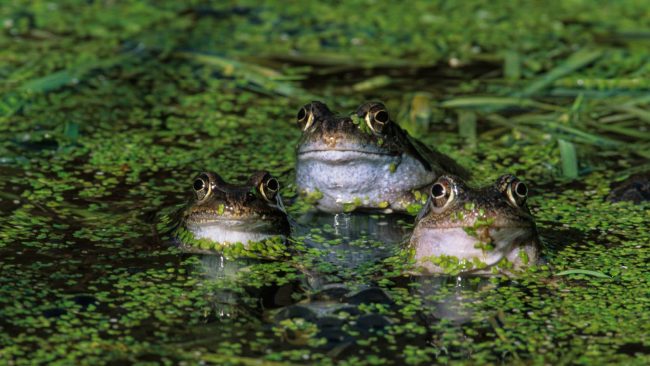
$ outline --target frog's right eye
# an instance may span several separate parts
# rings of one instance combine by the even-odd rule
[[[274,178],[269,175],[259,186],[259,191],[265,200],[269,202],[274,202],[275,199],[280,188],[279,182]]]
[[[314,114],[312,109],[312,105],[311,103],[304,106],[298,111],[297,118],[297,122],[301,130],[305,131],[313,125],[314,119]]]
[[[370,109],[367,114],[365,118],[368,126],[374,133],[381,134],[384,130],[385,126],[389,123],[390,119],[389,113],[383,104],[377,103],[377,105]]]
[[[442,177],[432,185],[430,194],[432,207],[436,209],[440,209],[445,208],[448,204],[452,202],[455,196],[453,187],[453,183],[448,177]]]
[[[196,177],[193,183],[193,188],[195,192],[198,201],[202,201],[210,194],[211,190],[210,180],[209,177],[205,172]]]

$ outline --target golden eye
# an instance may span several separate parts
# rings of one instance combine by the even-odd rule
[[[204,200],[211,192],[211,188],[210,179],[207,173],[202,173],[197,177],[196,177],[193,183],[193,188],[195,192],[198,201]]]
[[[374,133],[381,134],[390,120],[390,117],[388,112],[384,105],[380,103],[377,103],[371,107],[366,114],[365,119],[368,126]]]
[[[522,182],[515,178],[508,186],[507,194],[509,201],[515,205],[515,206],[519,207],[524,205],[527,199],[528,189],[525,183]]]
[[[434,208],[441,209],[447,206],[454,199],[455,195],[453,187],[453,181],[446,177],[440,177],[437,182],[432,185],[430,193],[431,203]]]
[[[504,175],[498,178],[497,182],[497,186],[502,193],[508,200],[511,205],[515,207],[520,207],[525,205],[527,199],[528,191],[529,191],[527,185],[518,179],[516,176],[508,174],[509,175]]]
[[[279,191],[280,187],[279,182],[274,177],[270,177],[262,182],[259,187],[259,191],[264,199],[270,202],[274,202],[276,196]]]
[[[308,129],[313,124],[314,118],[314,114],[312,110],[312,105],[311,103],[304,106],[298,111],[297,117],[297,122],[300,128],[304,131]]]

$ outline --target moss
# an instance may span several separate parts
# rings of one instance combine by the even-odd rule
[[[323,198],[323,193],[317,189],[315,189],[315,190],[304,196],[305,203],[312,204],[312,205],[317,204],[319,200]]]
[[[343,208],[344,212],[351,212],[355,210],[363,205],[363,200],[359,197],[355,197],[352,202],[345,203],[343,204]]]
[[[551,2],[543,6],[502,1],[378,3],[317,1],[297,4],[241,2],[86,1],[8,1],[0,10],[3,25],[0,76],[0,304],[0,364],[199,364],[414,364],[648,364],[646,304],[641,299],[647,288],[649,206],[606,202],[611,183],[644,166],[648,148],[642,125],[647,118],[647,52],[640,37],[648,23],[647,5],[637,1],[616,1],[596,7],[585,1]],[[413,116],[419,138],[468,168],[479,186],[509,171],[531,183],[530,204],[545,246],[545,260],[513,280],[496,276],[488,280],[408,277],[413,264],[395,242],[385,243],[369,234],[340,234],[341,225],[294,238],[287,245],[272,241],[252,249],[280,260],[249,259],[237,244],[226,258],[185,254],[163,235],[175,229],[175,214],[155,225],[149,214],[184,205],[195,173],[213,169],[229,180],[245,179],[252,170],[268,170],[280,179],[289,210],[299,220],[319,198],[300,199],[294,185],[295,144],[301,132],[293,124],[297,108],[314,97],[349,110],[365,100],[382,99],[394,115],[402,109]],[[309,299],[308,286],[316,280],[345,283],[348,288],[379,285],[391,296],[391,306],[362,308],[381,312],[391,323],[377,332],[344,327],[329,335],[353,337],[348,345],[327,349],[315,327],[324,319],[277,325],[267,309]],[[562,178],[559,138],[575,145],[578,180],[568,181]],[[455,117],[464,109],[476,116],[476,146],[466,146]],[[308,342],[290,345],[273,328],[306,330]],[[350,86],[389,75],[392,84],[358,93]],[[576,68],[575,53],[587,49],[590,62]],[[415,215],[427,198],[420,192],[409,212]],[[409,95],[432,95],[415,109]],[[459,263],[447,258],[451,269],[481,263]],[[514,97],[523,90],[535,91],[525,98]],[[450,316],[470,312],[470,318]]]

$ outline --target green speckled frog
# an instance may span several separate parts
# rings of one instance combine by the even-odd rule
[[[467,177],[468,173],[447,156],[432,149],[410,136],[391,119],[385,106],[381,103],[371,102],[360,105],[355,114],[348,116],[337,116],[322,102],[312,102],[301,108],[297,116],[298,125],[304,131],[297,147],[296,183],[299,190],[317,202],[317,208],[326,212],[337,213],[358,210],[393,212],[405,212],[421,199],[420,191],[426,191],[437,177],[445,172]]]
[[[237,185],[227,183],[218,174],[207,172],[199,174],[194,180],[192,188],[194,196],[182,216],[182,222],[185,229],[192,233],[195,239],[204,239],[217,244],[224,245],[238,243],[247,244],[251,242],[258,242],[273,237],[286,238],[290,231],[290,226],[279,195],[280,186],[278,181],[267,172],[262,171],[252,174],[245,184]]]
[[[477,189],[470,188],[458,177],[446,175],[441,177],[432,185],[429,200],[418,216],[410,242],[418,267],[425,273],[460,273],[487,274],[501,271],[505,273],[522,268],[537,261],[539,256],[539,241],[534,220],[526,204],[528,190],[525,184],[512,175],[500,176],[493,185]]]

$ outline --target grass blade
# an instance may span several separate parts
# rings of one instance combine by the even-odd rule
[[[633,115],[637,117],[641,120],[645,122],[650,123],[650,112],[647,111],[640,108],[638,108],[630,106],[623,106],[615,108],[615,110],[625,112]]]
[[[106,60],[96,61],[78,65],[76,67],[59,71],[43,77],[26,82],[19,89],[19,91],[31,93],[42,93],[52,91],[64,86],[78,82],[89,72],[95,69],[112,67],[134,56],[135,52],[129,52]]]
[[[504,77],[509,80],[519,80],[521,76],[521,57],[519,53],[515,51],[511,50],[505,52],[504,57],[504,64],[503,69]]]
[[[574,179],[578,177],[578,165],[576,149],[574,144],[563,139],[558,139],[558,142],[560,151],[562,167],[562,173],[565,178]]]
[[[528,107],[554,111],[564,111],[564,109],[553,105],[539,102],[529,99],[510,97],[463,97],[459,98],[450,99],[440,103],[440,106],[446,108],[469,108],[484,109],[511,107]]]
[[[357,83],[351,86],[351,90],[355,92],[364,92],[385,87],[391,84],[393,80],[389,76],[385,75],[380,75],[373,77]]]
[[[598,129],[619,134],[637,139],[646,140],[650,141],[650,133],[644,132],[637,128],[628,128],[620,126],[615,125],[611,125],[599,123],[589,123],[593,126]]]
[[[569,269],[571,270],[567,270],[556,273],[555,276],[563,276],[577,274],[582,274],[600,278],[611,278],[611,277],[601,272],[597,271],[578,269]]]
[[[477,142],[477,118],[475,113],[471,111],[459,110],[458,117],[459,131],[459,135],[465,139],[468,145],[472,148],[476,146]]]
[[[519,95],[525,97],[533,95],[546,88],[552,84],[556,80],[593,62],[602,56],[603,52],[600,50],[595,50],[583,49],[573,54],[569,59],[539,78],[523,90]]]
[[[242,78],[266,91],[279,95],[304,99],[316,99],[316,97],[301,88],[297,87],[290,83],[279,80],[283,75],[271,69],[215,55],[203,54],[188,52],[177,52],[176,55],[193,61],[218,68],[224,75],[234,75]]]
[[[615,140],[585,132],[585,131],[562,124],[554,122],[548,122],[544,123],[541,123],[541,127],[548,132],[555,135],[567,135],[584,143],[597,146],[616,147],[621,146],[621,142]]]

